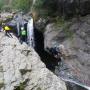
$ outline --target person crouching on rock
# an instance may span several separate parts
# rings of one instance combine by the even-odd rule
[[[4,26],[5,35],[9,37],[12,37],[11,33],[10,35],[11,29],[8,25],[7,25]]]
[[[20,41],[21,45],[23,42],[27,42],[27,36],[26,31],[23,26],[22,28],[21,26],[20,35]]]

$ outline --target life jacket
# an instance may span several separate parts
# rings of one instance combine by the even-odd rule
[[[21,30],[21,34],[22,36],[26,36],[26,30]]]
[[[11,30],[7,25],[6,27],[5,25],[4,30],[7,31]]]

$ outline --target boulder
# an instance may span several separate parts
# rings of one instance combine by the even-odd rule
[[[46,26],[48,22],[48,20],[46,19],[41,18],[35,22],[35,28],[43,32],[45,27],[46,27]]]
[[[18,38],[16,38],[12,33],[12,38],[5,36],[3,32],[0,32],[0,90],[66,90],[66,86],[64,81],[63,81],[59,78],[46,68],[45,64],[43,63],[37,53],[30,47],[26,44],[25,43],[21,44],[19,42]]]

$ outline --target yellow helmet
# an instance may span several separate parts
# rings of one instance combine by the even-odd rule
[[[7,26],[6,25],[4,29],[6,30],[10,30],[11,29]]]

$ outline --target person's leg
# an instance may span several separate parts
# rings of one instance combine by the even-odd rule
[[[19,40],[22,45],[23,42],[22,37],[20,37]]]
[[[11,34],[11,31],[8,31],[8,35],[12,38],[13,38]]]
[[[7,36],[7,31],[5,31],[5,35]]]
[[[22,40],[24,43],[25,39],[25,36],[22,36]]]
[[[7,29],[5,32],[5,36],[8,36],[9,37]]]
[[[27,44],[27,36],[25,36],[25,41]]]
[[[22,41],[25,42],[26,42],[26,36],[22,36]]]
[[[20,37],[20,40],[19,40],[22,45],[23,42],[21,38]]]

